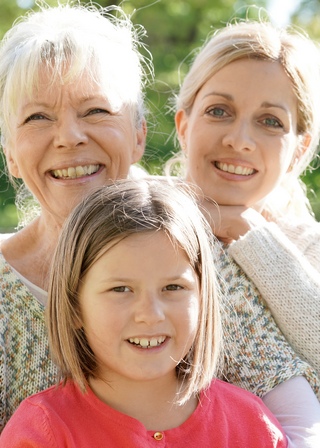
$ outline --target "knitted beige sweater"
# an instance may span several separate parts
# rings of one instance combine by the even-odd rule
[[[277,323],[287,339],[296,352],[320,373],[320,223],[296,225],[280,222],[276,223],[268,223],[249,232],[243,237],[229,246],[229,253],[253,281],[259,290],[270,309]]]

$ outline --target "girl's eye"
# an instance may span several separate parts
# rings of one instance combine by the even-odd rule
[[[213,107],[207,110],[206,113],[214,117],[220,118],[223,117],[227,116],[227,114],[225,110],[223,108],[216,106],[217,107]]]
[[[118,286],[120,287],[116,287],[112,288],[112,291],[121,293],[128,292],[131,290],[128,287],[124,286]]]
[[[169,291],[174,291],[183,289],[183,287],[179,285],[175,284],[169,284],[171,285],[167,285],[164,289],[164,290]]]
[[[276,128],[283,128],[283,126],[281,122],[277,119],[273,117],[269,117],[262,120],[262,121],[266,126]]]

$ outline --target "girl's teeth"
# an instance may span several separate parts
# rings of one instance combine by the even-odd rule
[[[143,347],[147,347],[149,345],[149,341],[146,339],[141,339],[140,341],[140,345]]]
[[[130,343],[134,344],[143,348],[150,348],[155,347],[162,344],[166,338],[164,337],[166,336],[160,336],[160,337],[148,339],[146,338],[130,338],[129,341]]]

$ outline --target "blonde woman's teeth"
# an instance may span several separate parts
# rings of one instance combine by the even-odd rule
[[[61,169],[53,170],[52,173],[53,177],[54,177],[58,179],[60,178],[65,179],[73,179],[93,174],[99,170],[99,166],[98,164],[96,165],[89,165],[72,167]]]
[[[129,338],[129,342],[132,344],[139,346],[143,348],[152,348],[160,345],[165,341],[166,337],[164,336],[159,336],[161,337],[153,338],[149,338],[151,339],[145,338]]]
[[[227,172],[233,174],[242,175],[247,176],[253,174],[255,170],[254,169],[242,166],[236,166],[232,164],[228,164],[219,162],[216,162],[215,164],[217,168],[225,172]]]

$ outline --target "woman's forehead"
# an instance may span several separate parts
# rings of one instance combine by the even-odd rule
[[[35,75],[34,82],[29,88],[23,89],[20,93],[20,107],[24,102],[24,106],[30,103],[40,103],[57,101],[63,97],[68,96],[70,100],[77,102],[83,102],[93,100],[102,100],[109,103],[109,107],[119,108],[126,102],[124,97],[115,82],[105,79],[98,74],[94,75],[91,71],[87,70],[79,72],[74,71],[70,73],[66,68],[62,73],[56,72],[51,68],[41,67]]]

